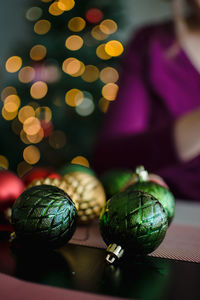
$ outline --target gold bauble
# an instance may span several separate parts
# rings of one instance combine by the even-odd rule
[[[64,174],[64,178],[67,184],[67,193],[72,199],[78,207],[78,219],[80,223],[86,223],[92,220],[100,215],[101,211],[105,204],[106,200],[105,192],[103,187],[100,181],[94,176],[90,174],[83,172],[75,171],[77,172],[72,172],[65,175]]]

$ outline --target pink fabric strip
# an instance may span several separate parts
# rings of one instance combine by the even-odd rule
[[[200,263],[200,227],[187,225],[178,225],[172,223],[168,230],[164,240],[162,243],[154,252],[150,254],[151,256],[178,260],[191,262]],[[73,237],[70,242],[74,244],[106,249],[106,246],[100,234],[98,223],[99,222],[95,220],[90,226],[86,225],[78,227]]]

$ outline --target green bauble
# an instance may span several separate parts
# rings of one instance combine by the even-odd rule
[[[166,188],[156,183],[147,181],[148,182],[138,182],[132,185],[127,188],[127,191],[130,191],[137,190],[146,192],[152,195],[161,203],[165,210],[167,214],[169,226],[171,223],[175,213],[175,199],[173,195],[168,188]]]
[[[116,169],[105,172],[101,177],[100,180],[102,183],[106,193],[107,198],[109,198],[113,196],[115,194],[119,192],[127,185],[128,185],[132,178],[133,174],[134,173],[130,170],[124,170]]]
[[[140,191],[125,190],[113,196],[106,204],[100,216],[100,230],[103,238],[106,244],[109,245],[107,249],[111,257],[107,257],[109,262],[113,263],[113,256],[120,257],[119,252],[122,253],[122,249],[126,250],[135,255],[142,255],[150,253],[156,249],[164,239],[168,226],[167,216],[163,207],[157,199],[150,194]]]
[[[68,163],[70,164],[66,164],[65,166],[60,169],[59,173],[63,176],[67,174],[73,173],[76,172],[80,172],[87,173],[91,175],[95,176],[95,174],[93,170],[91,168],[83,166],[83,165]]]
[[[70,197],[62,190],[54,186],[46,185],[42,185],[29,188],[20,195],[14,204],[12,210],[12,222],[15,232],[17,240],[22,244],[36,248],[42,247],[55,249],[63,245],[69,241],[75,231],[77,214],[75,206]]]

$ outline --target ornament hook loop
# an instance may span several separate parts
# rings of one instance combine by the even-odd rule
[[[123,254],[124,253],[124,249],[122,249],[122,247],[114,243],[108,246],[106,250],[108,253],[106,257],[106,261],[110,263],[110,264],[114,263],[115,260],[120,258]]]
[[[145,170],[144,166],[140,165],[142,166],[137,166],[135,172],[136,176],[137,174],[138,180],[138,181],[142,182],[147,181],[149,181],[149,175],[147,171],[148,170]]]

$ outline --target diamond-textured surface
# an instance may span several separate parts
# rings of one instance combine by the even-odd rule
[[[103,210],[100,219],[100,228],[102,236],[107,245],[111,243],[115,243],[127,249],[128,247],[132,251],[139,254],[145,253],[143,254],[149,253],[156,249],[163,240],[168,227],[167,216],[164,209],[157,199],[147,193],[139,191],[125,191],[115,195],[108,201]]]
[[[17,238],[25,242],[38,243],[38,242],[53,247],[57,247],[67,242],[71,237],[75,230],[76,222],[76,214],[77,216],[75,205],[68,195],[63,191],[56,187],[47,185],[40,185],[28,189],[18,198],[13,207],[12,212],[12,222]]]
[[[100,215],[100,213],[105,204],[106,200],[104,189],[101,183],[96,177],[86,173],[80,172],[72,172],[74,173],[64,175],[64,178],[67,184],[66,191],[75,203],[78,208],[78,218],[80,222],[87,222],[91,220]]]

